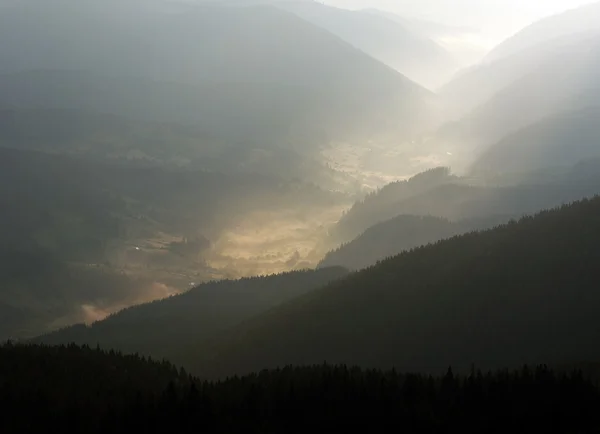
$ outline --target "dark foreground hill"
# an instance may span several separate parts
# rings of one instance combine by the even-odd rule
[[[600,260],[600,197],[535,215],[485,232],[467,234],[402,254],[273,310],[233,330],[226,339],[219,339],[212,347],[200,346],[189,350],[181,362],[201,375],[218,376],[292,364],[309,364],[323,362],[357,364],[361,366],[437,371],[448,365],[467,370],[471,363],[484,367],[499,367],[541,362],[562,363],[600,358],[600,349],[593,344],[600,339],[598,264]]]
[[[52,344],[78,343],[109,349],[113,348],[129,353],[137,352],[155,357],[171,357],[180,353],[191,343],[197,343],[210,338],[248,319],[345,276],[348,271],[340,267],[336,267],[313,271],[301,271],[263,277],[248,278],[235,281],[221,281],[204,284],[183,294],[126,309],[88,327],[82,324],[69,327],[36,339],[36,341]]]
[[[208,433],[302,433],[391,432],[440,433],[444,432],[485,433],[518,432],[593,433],[599,422],[600,392],[580,371],[559,375],[544,367],[484,374],[474,371],[468,377],[456,377],[450,369],[445,376],[438,378],[327,365],[281,369],[228,380],[220,383],[202,383],[167,362],[160,362],[73,346],[52,348],[10,346],[0,347],[0,430],[7,433],[40,432],[55,429],[63,433]]]

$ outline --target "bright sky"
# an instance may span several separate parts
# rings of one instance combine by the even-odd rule
[[[326,4],[350,9],[375,8],[391,11],[404,16],[429,20],[463,26],[475,27],[481,30],[483,38],[487,39],[490,43],[497,43],[538,19],[586,4],[592,3],[599,0],[319,0]]]

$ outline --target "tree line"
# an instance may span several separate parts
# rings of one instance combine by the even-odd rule
[[[327,364],[266,370],[242,377],[233,377],[217,382],[200,381],[168,362],[74,345],[55,347],[15,345],[10,343],[0,349],[0,432],[36,432],[57,428],[66,433],[174,432],[179,433],[277,433],[375,431],[390,431],[420,433],[460,432],[467,433],[535,432],[578,433],[597,432],[600,422],[600,389],[581,370],[555,371],[546,366],[525,367],[514,371],[482,372],[473,368],[468,375],[455,375],[451,368],[442,376],[420,375]]]

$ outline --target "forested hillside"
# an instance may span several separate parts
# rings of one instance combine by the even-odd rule
[[[160,358],[171,358],[182,353],[188,345],[216,337],[229,328],[290,300],[324,286],[345,276],[348,272],[340,267],[311,271],[300,271],[271,276],[247,278],[236,281],[222,281],[203,284],[183,294],[154,302],[128,308],[90,326],[82,324],[69,327],[35,339],[34,341],[49,344],[67,344],[72,342],[93,346],[98,345],[106,349],[116,349],[129,353],[138,353]]]
[[[401,214],[391,209],[401,201],[418,195],[445,184],[450,183],[458,179],[452,175],[449,168],[441,167],[423,172],[404,181],[398,181],[387,185],[375,192],[369,194],[361,201],[355,203],[351,209],[342,216],[333,233],[334,237],[344,241],[349,241],[373,225],[387,220]]]
[[[363,269],[389,257],[397,255],[401,252],[439,241],[453,236],[475,230],[488,229],[510,220],[508,216],[493,216],[476,219],[470,219],[452,222],[444,218],[428,216],[401,215],[390,220],[373,226],[351,242],[343,244],[338,248],[329,252],[320,263],[318,267],[335,266],[342,266],[352,270]]]
[[[344,433],[350,431],[390,430],[420,433],[460,431],[466,433],[538,431],[564,433],[570,432],[593,433],[599,422],[600,391],[581,371],[555,372],[545,366],[525,367],[517,371],[481,372],[474,370],[467,376],[457,376],[449,368],[445,375],[435,377],[389,371],[364,370],[355,367],[327,365],[282,368],[216,383],[201,382],[166,362],[160,363],[135,356],[128,356],[72,346],[56,348],[9,346],[0,347],[0,405],[3,411],[0,426],[3,432],[39,432],[59,425],[63,433],[129,433],[133,432],[222,433]]]
[[[121,116],[84,110],[48,108],[18,109],[0,109],[0,146],[8,148],[39,151],[85,157],[89,159],[104,160],[137,166],[155,166],[182,167],[230,173],[260,173],[285,179],[310,179],[315,184],[333,189],[342,187],[346,180],[342,174],[336,173],[314,157],[298,150],[247,141],[227,141],[203,131],[199,126],[162,121],[141,121]]]
[[[52,432],[93,434],[108,433],[322,434],[361,432],[494,434],[521,433],[599,434],[600,424],[600,125],[600,2],[566,12],[568,0],[516,2],[417,0],[181,0],[0,0],[0,434]]]
[[[227,174],[197,170],[171,170],[153,166],[134,167],[40,153],[0,149],[1,177],[3,181],[0,190],[6,200],[17,199],[4,215],[7,240],[35,237],[44,227],[48,227],[48,247],[63,257],[78,257],[95,247],[97,256],[103,251],[101,243],[118,236],[136,238],[135,229],[157,227],[164,232],[175,231],[191,238],[199,232],[209,236],[228,224],[228,218],[253,209],[286,206],[281,201],[294,196],[301,201],[308,199],[315,205],[331,203],[332,195],[310,184],[300,184],[258,174]],[[72,246],[65,245],[65,234],[77,240]],[[56,236],[53,226],[57,230],[63,230],[62,236]],[[84,242],[86,233],[90,239],[90,247]],[[71,223],[64,227],[70,216]],[[22,200],[28,197],[36,200]]]
[[[600,307],[600,297],[597,290],[597,265],[600,255],[597,241],[600,236],[600,197],[540,213],[485,232],[467,234],[405,253],[309,294],[238,327],[209,347],[201,346],[189,350],[181,359],[187,367],[202,375],[219,376],[290,364],[310,364],[325,360],[332,363],[357,364],[364,367],[397,367],[401,369],[438,371],[449,364],[465,370],[472,363],[486,368],[513,366],[523,363],[567,363],[600,358],[599,350],[589,343],[597,340],[599,327],[596,313]]]
[[[506,172],[496,172],[483,168],[472,177],[459,177],[452,175],[449,168],[431,169],[408,180],[392,183],[365,197],[344,214],[331,232],[331,238],[342,244],[351,241],[372,227],[400,216],[412,216],[437,217],[453,221],[479,219],[476,228],[486,228],[485,219],[491,225],[516,217],[595,195],[600,192],[600,161],[596,158],[588,158],[573,166],[565,162],[564,167],[544,167],[544,170],[512,171],[506,165]],[[588,142],[591,154],[594,148],[593,141],[584,139],[585,131],[580,131],[582,149]],[[566,142],[556,137],[558,148],[563,150]],[[528,154],[524,154],[519,160],[527,161]],[[554,128],[560,129],[558,122]]]
[[[189,168],[173,168],[151,165],[133,165],[30,151],[0,149],[0,202],[7,204],[0,216],[0,307],[0,337],[30,337],[69,323],[94,320],[132,304],[141,303],[186,290],[200,282],[222,277],[239,277],[243,272],[214,267],[208,262],[216,255],[225,266],[230,260],[214,243],[220,240],[222,232],[235,226],[246,213],[287,211],[287,219],[299,218],[308,210],[329,209],[340,197],[314,186],[253,173],[221,173]]]

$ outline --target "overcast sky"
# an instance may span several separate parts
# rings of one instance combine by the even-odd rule
[[[490,43],[499,42],[525,26],[543,17],[557,13],[585,4],[593,3],[598,0],[319,0],[326,4],[353,9],[370,7],[388,10],[406,16],[416,17],[451,24],[481,28],[484,38],[488,38]]]

